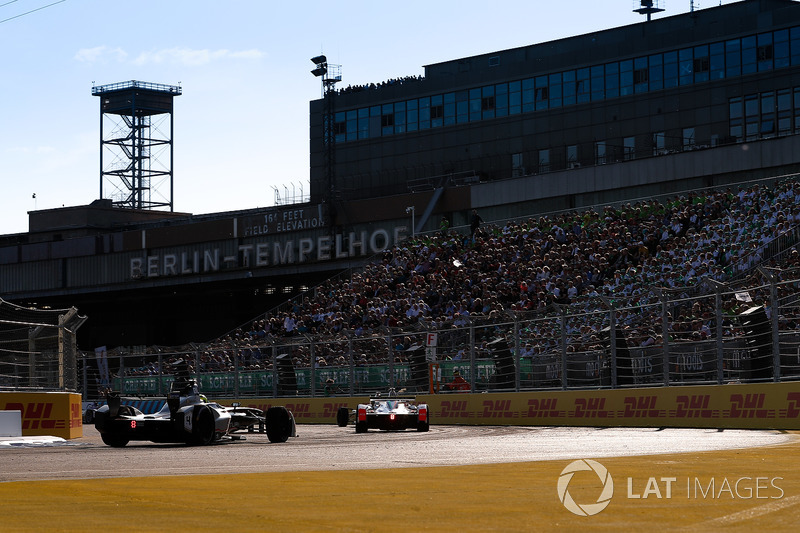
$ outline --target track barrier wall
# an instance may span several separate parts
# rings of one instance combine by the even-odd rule
[[[0,410],[15,410],[21,412],[22,422],[22,436],[55,436],[67,439],[79,438],[83,436],[81,395],[80,394],[55,392],[45,393],[11,392],[0,392]]]
[[[416,395],[417,402],[428,404],[432,424],[565,426],[614,427],[673,427],[747,429],[800,429],[800,382],[783,383],[711,385],[613,390],[547,391],[512,393],[469,393],[438,395]],[[338,407],[356,408],[357,404],[368,402],[368,397],[337,397],[333,398],[283,398],[220,400],[221,404],[230,405],[236,401],[244,405],[266,409],[271,406],[282,405],[290,409],[298,423],[335,424]]]

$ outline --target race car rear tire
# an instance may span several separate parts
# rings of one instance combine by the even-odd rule
[[[108,433],[101,433],[101,438],[103,442],[107,445],[112,447],[119,448],[126,446],[129,442],[129,439],[127,437],[120,435]]]
[[[268,409],[265,417],[266,431],[269,441],[273,443],[281,443],[286,442],[292,433],[292,419],[288,410],[282,406],[273,406]]]
[[[429,431],[429,423],[428,421],[420,422],[418,420],[417,425],[417,431],[420,432],[425,432]]]
[[[346,407],[340,407],[337,411],[337,425],[340,427],[346,427],[348,423],[349,419],[349,414],[350,410]]]
[[[358,433],[366,433],[368,429],[367,423],[365,422],[357,422],[355,425],[355,432]]]
[[[199,405],[194,408],[193,414],[192,431],[190,439],[190,444],[199,445],[207,445],[213,443],[215,436],[215,423],[214,416],[210,408],[204,405]]]

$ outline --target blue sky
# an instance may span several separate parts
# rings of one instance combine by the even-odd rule
[[[28,230],[28,210],[91,204],[100,195],[100,100],[91,94],[92,86],[133,80],[181,86],[184,93],[174,100],[174,210],[201,214],[274,205],[275,193],[308,188],[308,103],[321,95],[320,80],[310,75],[312,57],[324,52],[331,63],[341,65],[342,87],[424,74],[423,65],[641,22],[643,17],[632,12],[637,0],[505,1],[490,3],[467,0],[406,1],[398,2],[341,0],[337,2],[246,0],[209,1],[203,0],[62,0],[4,0],[0,4],[0,235]],[[661,0],[662,17],[689,12],[690,0]],[[695,9],[716,7],[721,0],[694,1]]]

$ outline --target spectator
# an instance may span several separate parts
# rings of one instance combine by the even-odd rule
[[[476,209],[472,210],[471,218],[470,222],[471,236],[474,239],[476,233],[479,229],[481,224],[483,223],[483,219],[481,218]]]

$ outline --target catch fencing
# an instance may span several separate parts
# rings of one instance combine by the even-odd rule
[[[220,341],[176,348],[142,347],[83,355],[80,375],[85,398],[100,397],[105,389],[116,389],[126,395],[155,396],[166,394],[177,367],[186,364],[199,382],[201,391],[212,398],[366,395],[394,389],[415,392],[434,393],[625,388],[741,382],[774,382],[800,379],[800,304],[797,297],[800,279],[782,280],[780,273],[759,269],[758,281],[732,287],[710,281],[691,294],[657,290],[623,304],[602,297],[586,298],[571,305],[553,305],[540,312],[463,316],[454,321],[427,323],[402,331],[384,328],[367,333],[344,328],[335,338],[301,335],[272,338],[242,329]]]
[[[78,315],[75,308],[61,310],[25,308],[0,300],[0,391],[51,391],[76,392],[81,384],[78,378],[78,352],[76,344],[76,332],[87,318]]]

